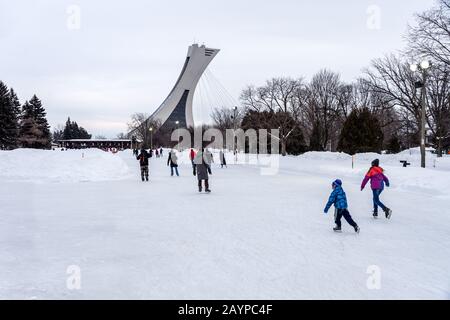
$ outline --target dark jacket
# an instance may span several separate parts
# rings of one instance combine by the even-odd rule
[[[178,161],[178,159],[175,153],[176,152],[170,151],[169,154],[168,158],[167,165],[170,165],[172,167],[178,167],[177,159]]]
[[[140,164],[140,166],[147,166],[149,165],[149,161],[148,160],[151,156],[146,150],[142,150],[140,154],[137,156],[137,160],[139,160]]]
[[[198,152],[194,160],[194,174],[197,175],[198,180],[208,180],[209,178],[208,173],[212,174],[209,157],[205,156],[204,158],[203,153],[204,152]]]
[[[220,151],[219,155],[221,164],[226,164],[226,162],[225,155],[223,151]]]

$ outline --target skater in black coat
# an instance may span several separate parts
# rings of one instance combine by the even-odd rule
[[[139,160],[141,172],[141,177],[142,181],[149,181],[149,163],[148,159],[152,156],[143,148],[142,148],[140,153],[137,157],[137,160]]]
[[[179,176],[178,167],[178,158],[174,150],[170,150],[167,163],[168,167],[170,164],[171,172],[171,176],[173,176],[175,170],[176,175]]]
[[[205,187],[205,192],[210,193],[211,191],[209,187],[209,175],[207,174],[212,174],[211,167],[211,158],[206,154],[205,153],[203,148],[202,151],[197,154],[194,160],[194,175],[197,175],[199,192],[202,192],[202,181],[204,181]]]
[[[219,156],[221,164],[221,168],[225,167],[223,166],[227,167],[227,165],[225,155],[222,149],[219,154]]]

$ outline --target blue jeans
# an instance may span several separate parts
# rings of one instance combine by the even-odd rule
[[[175,175],[174,174],[174,170],[175,168],[176,175],[179,176],[178,167],[172,167],[171,165],[171,176]]]
[[[373,192],[373,198],[374,212],[378,212],[378,207],[381,207],[384,212],[386,210],[386,206],[381,202],[379,198],[381,193],[383,192],[383,189],[375,189],[377,190],[372,190]]]

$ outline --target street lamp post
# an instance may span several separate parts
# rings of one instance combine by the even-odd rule
[[[426,123],[426,85],[428,69],[431,67],[430,61],[425,60],[418,64],[411,64],[410,68],[412,72],[417,72],[417,71],[421,72],[422,76],[422,80],[415,83],[415,88],[421,88],[421,139],[420,143],[421,159],[421,167],[424,168],[426,167],[426,161],[425,157],[426,157],[425,143],[426,127],[425,129]]]
[[[179,121],[178,120],[174,123],[176,124],[176,128],[178,135],[177,142],[177,146],[179,144],[180,136],[178,131],[179,127]]]
[[[151,140],[151,150],[153,150],[153,133],[152,135],[153,131],[153,127],[151,127],[149,128]]]
[[[236,116],[238,108],[236,105],[234,108],[233,106],[233,130],[234,128],[233,137],[234,154],[235,158],[235,165],[237,162],[237,148],[236,133],[237,127]]]

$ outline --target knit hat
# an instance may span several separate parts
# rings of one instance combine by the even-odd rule
[[[334,181],[333,184],[333,185],[338,186],[342,186],[342,181],[339,179],[338,179]]]
[[[372,161],[371,165],[373,166],[377,166],[378,167],[380,162],[379,159],[376,159]]]

